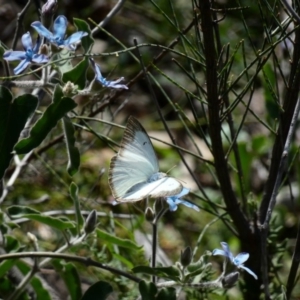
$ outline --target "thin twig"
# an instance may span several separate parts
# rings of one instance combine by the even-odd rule
[[[145,75],[152,98],[153,99],[157,109],[157,111],[164,126],[164,127],[172,141],[173,144],[176,145],[176,141],[171,132],[161,111],[161,109],[159,105],[159,103],[151,85],[151,84],[147,70],[143,62],[140,52],[138,50],[138,54],[142,68],[143,71]],[[177,148],[176,149],[177,151],[181,159],[181,160],[187,169],[189,173],[193,178],[194,181],[203,194],[208,200],[208,198],[198,179],[196,177],[194,173],[191,169],[189,165],[187,163],[181,151]],[[135,45],[137,45],[137,41],[135,38],[134,41]]]
[[[53,210],[55,211],[51,211],[43,212],[43,215],[48,216],[67,215],[74,215],[77,213],[73,210]],[[132,215],[126,214],[113,214],[113,218],[126,219],[132,219],[133,217]],[[18,224],[31,221],[30,219],[26,218],[20,218],[13,221],[16,224]],[[102,212],[97,212],[97,217],[100,217],[111,218],[110,214]],[[92,211],[82,210],[81,209],[81,213],[82,215],[87,217],[91,212]]]
[[[12,47],[13,51],[16,47],[17,41],[20,31],[21,22],[22,22],[26,12],[31,4],[32,0],[28,0],[27,4],[25,6],[21,12],[17,14],[17,23],[15,33],[13,40]]]
[[[295,130],[300,109],[300,98],[298,98],[293,117],[291,122],[290,127],[286,141],[283,150],[281,158],[273,191],[270,200],[268,208],[265,219],[263,223],[260,228],[261,232],[261,244],[262,264],[261,262],[262,269],[264,288],[265,296],[268,300],[270,297],[268,277],[268,264],[267,257],[268,259],[267,250],[267,239],[269,224],[274,207],[276,203],[276,197],[278,193],[278,190],[281,184],[282,180],[284,170],[285,172],[287,159],[293,136]]]
[[[92,117],[98,114],[107,106],[108,106],[124,92],[120,90],[110,97],[103,106],[90,113],[89,117]],[[150,62],[146,68],[146,71],[148,71],[159,61],[167,54],[169,50],[165,49],[164,49]],[[129,87],[139,80],[144,74],[144,70],[141,70],[135,77],[128,82],[127,86]],[[195,22],[194,18],[189,25],[183,30],[182,29],[181,35],[188,33],[195,23]],[[179,42],[179,38],[177,36],[167,47],[168,49],[172,49]]]
[[[284,6],[290,13],[295,20],[300,24],[300,18],[299,16],[293,8],[288,2],[287,0],[281,0],[281,1]]]
[[[112,267],[105,265],[87,257],[82,257],[74,255],[58,253],[48,252],[21,252],[17,253],[12,253],[0,255],[0,261],[4,261],[10,259],[28,258],[29,257],[34,258],[43,257],[47,257],[48,259],[52,259],[54,258],[59,259],[63,259],[67,261],[71,261],[80,263],[86,266],[92,266],[106,270],[114,274],[122,276],[131,280],[135,282],[139,283],[142,279],[128,273]]]
[[[26,276],[23,277],[21,281],[18,285],[14,290],[12,294],[7,297],[6,300],[12,300],[19,299],[20,294],[21,294],[34,276],[37,272],[38,270],[36,267],[32,267],[34,268],[31,268],[30,272],[27,273]]]
[[[97,31],[98,33],[99,28],[104,27],[112,18],[122,7],[124,4],[126,0],[119,0],[115,6],[113,8],[107,15],[99,24],[99,25],[92,30],[92,35],[94,35]]]
[[[3,189],[3,192],[0,199],[0,203],[4,202],[3,201],[6,197],[10,189],[13,185],[16,180],[20,174],[22,170],[23,167],[27,164],[30,157],[31,157],[32,151],[25,155],[21,161],[19,159],[18,155],[15,155],[14,157],[16,165],[13,173],[8,181],[6,185]]]
[[[298,219],[298,230],[295,247],[292,259],[292,263],[291,265],[289,274],[286,286],[286,300],[289,300],[291,296],[293,288],[295,287],[297,272],[299,267],[300,257],[300,223]]]
[[[42,88],[47,87],[54,88],[54,84],[50,83],[51,82],[46,82],[43,80],[37,80],[39,81],[33,80],[29,80],[31,81],[7,81],[2,84],[10,88],[13,87],[25,88],[29,89],[34,88]],[[35,92],[34,94],[36,94]]]
[[[211,4],[209,0],[201,1],[199,1],[199,6],[201,13],[202,27],[204,46],[204,52],[206,59],[206,70],[207,92],[209,120],[209,127],[212,144],[212,148],[215,161],[215,167],[222,192],[228,211],[241,237],[251,236],[251,229],[249,224],[242,211],[232,187],[222,142],[221,131],[221,126],[219,110],[219,104],[220,104],[217,86],[218,86],[217,69],[216,61],[217,61],[213,29],[213,21],[211,17],[211,12],[210,10]]]

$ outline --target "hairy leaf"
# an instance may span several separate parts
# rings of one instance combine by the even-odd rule
[[[107,282],[102,281],[98,281],[98,282],[89,287],[81,299],[82,300],[96,300],[94,299],[101,300],[105,300],[113,291],[112,286]]]
[[[0,86],[0,180],[3,178],[5,171],[8,167],[13,156],[12,152],[15,144],[16,144],[29,116],[33,113],[36,108],[38,103],[38,99],[34,96],[30,94],[25,94],[14,99],[13,99],[12,95],[8,89],[4,86]]]
[[[138,250],[142,248],[130,240],[126,239],[122,239],[115,236],[104,231],[97,229],[96,228],[97,237],[102,241],[106,241],[104,242],[109,243],[117,245],[121,247],[126,248],[133,250]]]
[[[74,203],[75,210],[76,214],[76,220],[77,230],[77,234],[79,234],[84,222],[83,215],[82,217],[80,206],[80,202],[78,198],[78,188],[77,186],[73,181],[70,186],[70,195]]]
[[[84,48],[85,52],[85,53],[89,53],[92,46],[94,42],[94,39],[90,37],[92,36],[92,35],[89,24],[83,20],[75,18],[74,17],[73,21],[76,28],[80,31],[88,32],[88,35],[83,37],[81,40],[82,47]]]
[[[139,289],[142,299],[143,300],[154,300],[156,299],[155,296],[157,292],[157,289],[154,283],[150,282],[142,281],[139,284]]]
[[[14,149],[19,154],[23,154],[27,153],[40,145],[50,132],[57,124],[57,122],[65,116],[65,114],[73,109],[77,106],[73,99],[67,97],[63,97],[61,89],[57,84],[54,94],[54,98],[52,104],[50,104],[42,116],[36,123],[33,127],[30,132],[30,136],[18,142]]]
[[[68,156],[68,161],[67,170],[70,176],[73,176],[78,171],[80,164],[80,154],[78,149],[75,145],[76,139],[75,141],[74,134],[74,128],[72,123],[69,118],[70,117],[64,116],[62,120],[63,122],[64,133],[67,150]]]

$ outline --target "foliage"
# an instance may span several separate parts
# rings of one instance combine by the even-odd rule
[[[300,244],[298,222],[299,174],[299,133],[298,129],[300,66],[300,3],[294,1],[291,5],[284,1],[213,1],[205,0],[175,1],[114,1],[104,4],[91,0],[71,4],[49,0],[41,8],[38,1],[29,1],[20,10],[11,40],[5,33],[12,29],[9,25],[0,33],[2,62],[0,84],[0,196],[1,210],[0,299],[7,299],[197,299],[299,299],[298,274]],[[125,128],[126,120],[133,114],[142,125],[138,130],[148,143],[150,136],[159,160],[160,170],[175,178],[181,190],[152,199],[126,201],[120,197],[115,201],[111,177],[116,173],[108,170],[111,159],[121,145],[110,167],[123,155],[137,168],[142,167],[133,159],[137,155],[124,153],[124,143],[136,143],[130,134],[130,121]],[[126,193],[158,180],[156,172],[144,182],[136,182]],[[157,164],[150,154],[145,157],[146,164]],[[128,175],[119,180],[128,182],[132,175],[127,169]],[[132,149],[145,146],[137,143]]]

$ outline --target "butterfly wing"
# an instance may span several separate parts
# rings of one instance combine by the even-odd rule
[[[109,182],[113,195],[117,201],[121,201],[126,193],[134,186],[140,183],[145,182],[149,179],[150,176],[159,171],[158,161],[151,142],[145,130],[139,122],[134,117],[129,117],[129,118],[123,137],[119,151],[112,159],[111,161],[109,173]]]
[[[182,185],[175,179],[171,177],[163,177],[163,178],[150,182],[143,182],[136,185],[131,188],[119,201],[126,201],[130,202],[137,201],[144,199],[148,197],[152,197],[154,198],[171,196],[179,193],[182,189]]]

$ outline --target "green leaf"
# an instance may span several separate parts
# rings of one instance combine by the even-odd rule
[[[274,71],[273,67],[270,63],[266,63],[263,68],[263,79],[262,81],[264,89],[264,95],[266,107],[266,110],[269,115],[268,117],[273,121],[281,116],[280,115],[280,105],[278,97],[276,91],[277,80]]]
[[[248,150],[248,142],[240,142],[238,145],[238,149],[240,156],[240,160],[242,168],[243,176],[242,180],[243,180],[245,192],[246,192],[247,195],[251,190],[251,184],[250,186],[251,180],[251,171],[250,173],[252,163],[254,158],[252,154]],[[242,192],[239,186],[238,190],[241,195]]]
[[[10,278],[2,277],[4,278],[0,278],[0,287],[1,295],[8,295],[14,292],[15,288],[13,285],[11,278]],[[20,300],[24,300],[20,297],[19,298]]]
[[[85,53],[89,53],[94,42],[94,40],[95,39],[91,38],[92,34],[89,26],[88,23],[83,20],[75,18],[73,18],[73,21],[75,26],[78,30],[79,31],[83,31],[88,32],[88,35],[82,38],[81,41],[82,47],[84,48],[85,52]]]
[[[75,108],[78,105],[70,98],[66,97],[62,97],[62,93],[61,88],[57,85],[54,92],[54,96],[53,103],[49,105],[45,111],[42,116],[36,123],[33,127],[30,132],[30,136],[18,142],[14,149],[19,154],[24,154],[29,152],[40,145],[50,132],[57,124],[58,121],[65,116],[65,114]]]
[[[263,135],[257,135],[251,137],[252,148],[253,152],[253,156],[257,155],[257,156],[261,155],[260,156],[266,155],[268,153],[272,146],[272,142],[271,141],[267,136]]]
[[[10,253],[11,252],[17,252],[20,248],[20,244],[18,240],[14,237],[10,235],[5,235],[5,242],[4,247],[6,252]]]
[[[36,293],[36,299],[51,300],[53,299],[51,295],[50,291],[47,285],[44,285],[42,279],[36,276],[32,278],[30,282],[32,286]]]
[[[69,81],[78,86],[78,89],[84,89],[86,82],[86,73],[89,66],[89,61],[87,57],[84,58],[84,59],[79,62],[76,66],[67,72],[64,73],[62,79],[64,83],[67,83]]]
[[[0,47],[0,59],[3,59],[3,55],[6,50],[1,46]]]
[[[76,139],[75,141],[74,135],[74,131],[75,133],[74,127],[69,117],[65,116],[62,118],[63,124],[64,133],[66,144],[68,156],[68,163],[67,170],[70,176],[73,176],[78,171],[80,164],[80,154],[78,149],[75,145]]]
[[[4,277],[9,270],[13,267],[15,266],[15,261],[17,260],[11,259],[3,261],[0,264],[0,278]]]
[[[64,280],[68,289],[72,300],[77,300],[81,299],[82,295],[81,284],[80,278],[76,267],[71,263],[67,263],[64,268],[63,276],[62,277]]]
[[[97,237],[99,239],[104,242],[114,244],[124,248],[127,248],[133,250],[139,250],[143,247],[137,245],[133,242],[130,240],[126,239],[122,239],[117,237],[113,235],[103,231],[99,229],[96,229]]]
[[[81,299],[82,300],[105,300],[113,291],[112,286],[108,283],[103,281],[99,281],[89,287]]]
[[[42,281],[42,278],[35,276],[32,279],[31,277],[30,283],[36,294],[36,299],[51,300],[53,299],[50,293],[50,289],[49,289],[48,285],[44,285]],[[31,270],[31,266],[30,268],[24,261],[18,260],[16,261],[16,265],[22,273],[24,275],[28,274]]]
[[[59,60],[61,61],[55,62],[55,66],[58,68],[61,73],[62,74],[63,74],[71,70],[73,67],[72,65],[70,55],[71,57],[72,52],[65,48],[64,48],[58,52],[54,55],[53,56],[53,61]]]
[[[26,218],[28,219],[37,221],[59,230],[63,230],[73,228],[75,227],[73,222],[71,222],[67,219],[68,220],[63,220],[62,218],[58,218],[42,215],[39,212],[27,207],[15,206],[11,206],[13,207],[8,208],[8,214],[9,214],[11,218]]]
[[[198,261],[198,262],[193,263],[188,266],[187,267],[187,271],[189,272],[186,276],[187,278],[188,276],[188,278],[197,276],[197,275],[202,273],[204,271],[205,267],[202,262]]]
[[[77,268],[71,263],[64,263],[61,261],[56,260],[52,263],[55,269],[60,275],[64,281],[68,289],[71,300],[77,300],[81,299],[82,295],[81,284],[78,272],[77,273]]]
[[[75,210],[76,214],[76,218],[77,232],[78,236],[80,233],[80,231],[83,226],[84,222],[84,219],[81,213],[80,204],[80,202],[78,198],[78,188],[77,186],[73,181],[70,186],[70,195],[74,203]]]
[[[48,216],[39,215],[33,214],[34,215],[29,214],[22,217],[27,218],[31,220],[34,220],[47,225],[53,228],[60,230],[64,230],[75,227],[73,222],[68,221],[64,221],[58,218],[56,218]]]
[[[157,289],[154,283],[150,282],[141,281],[140,283],[139,281],[139,289],[142,299],[143,300],[154,300],[156,299],[155,296],[157,292]]]
[[[60,85],[57,84],[55,87],[53,95],[53,103],[57,103],[61,101],[60,100],[64,97],[63,91]]]
[[[158,267],[154,268],[147,266],[138,266],[134,268],[131,270],[135,273],[143,273],[149,275],[153,275],[170,279],[177,281],[181,280],[180,279],[180,274],[179,270],[175,267]]]
[[[172,287],[168,287],[170,288],[164,288],[160,290],[156,298],[156,300],[176,300],[176,289]]]
[[[128,258],[127,258],[122,255],[123,254],[112,253],[113,259],[115,259],[115,261],[117,261],[125,265],[128,269],[132,269],[134,267],[134,263],[129,256]]]
[[[27,120],[37,107],[38,103],[38,99],[34,96],[30,94],[25,94],[16,98],[13,100],[12,94],[10,92],[6,87],[0,85],[0,181],[3,177],[5,172],[8,167],[13,156],[12,152],[15,144],[17,143],[19,136],[25,125]]]
[[[28,214],[40,214],[40,212],[36,210],[26,206],[21,206],[15,205],[7,208],[7,211],[10,217],[15,219],[17,218],[21,218],[23,215]]]

